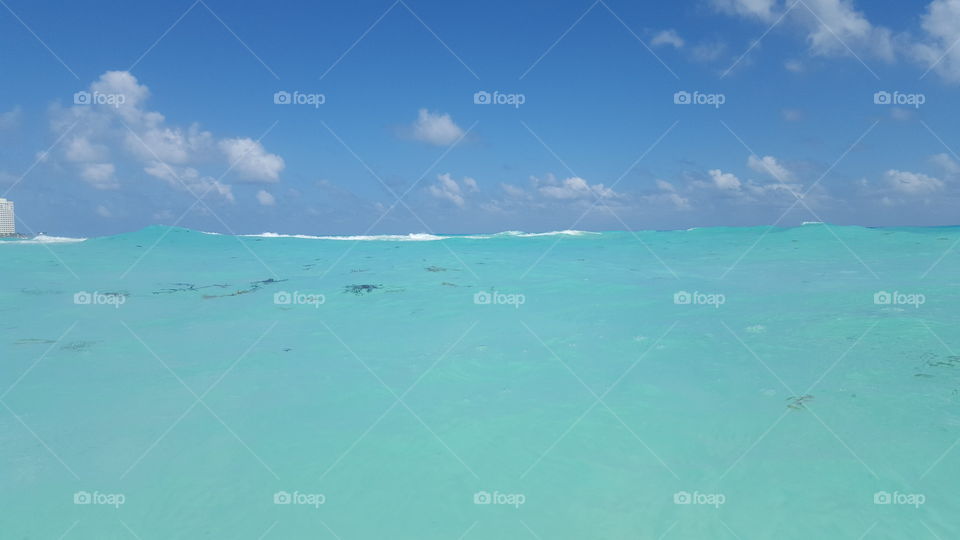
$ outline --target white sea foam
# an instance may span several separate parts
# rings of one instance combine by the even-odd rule
[[[574,230],[563,230],[538,233],[528,233],[520,231],[506,231],[494,234],[480,235],[442,236],[425,233],[413,233],[405,235],[362,235],[340,236],[321,236],[297,234],[282,234],[270,232],[240,236],[263,238],[286,238],[351,241],[431,241],[447,239],[488,239],[500,237],[534,237],[564,235],[571,236],[598,235],[602,233]]]
[[[0,242],[0,245],[13,244],[46,244],[69,243],[76,243],[85,241],[88,238],[77,238],[50,236],[41,234],[32,238],[26,239],[11,239]]]
[[[342,236],[319,236],[296,234],[283,234],[268,232],[265,233],[250,235],[241,235],[248,237],[271,238],[287,238],[308,239],[331,240],[362,241],[430,241],[443,239],[445,237],[423,233],[413,233],[405,235],[364,235]]]

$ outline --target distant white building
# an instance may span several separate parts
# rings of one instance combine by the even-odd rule
[[[0,197],[0,236],[8,235],[12,235],[16,233],[15,223],[14,204],[13,202]]]

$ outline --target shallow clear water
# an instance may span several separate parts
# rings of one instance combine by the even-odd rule
[[[75,243],[0,242],[0,535],[4,538],[344,538],[598,538],[950,538],[960,536],[960,430],[959,229],[872,229],[812,225],[791,229],[709,229],[663,232],[345,240],[272,237],[233,237],[162,228]],[[878,291],[898,291],[894,304],[874,303]],[[690,304],[674,303],[679,292],[697,293]]]

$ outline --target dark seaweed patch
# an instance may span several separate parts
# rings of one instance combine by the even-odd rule
[[[803,410],[806,408],[805,404],[815,398],[811,395],[804,395],[802,396],[791,396],[786,399],[791,402],[786,406],[795,410]]]
[[[384,287],[379,284],[375,285],[369,284],[362,284],[360,285],[349,285],[344,287],[344,292],[351,293],[358,296],[372,292],[375,290],[381,289]]]
[[[173,283],[174,288],[168,288],[153,292],[153,294],[169,294],[181,292],[193,292],[209,288],[225,288],[229,287],[229,284],[215,284],[200,286],[188,283]]]
[[[42,339],[28,338],[26,339],[20,339],[14,342],[15,345],[22,345],[45,344],[51,344],[56,343],[56,341],[47,339]]]
[[[258,290],[266,285],[284,282],[286,279],[279,280],[271,278],[269,279],[251,282],[249,287],[245,289],[241,289],[228,294],[220,295],[204,295],[203,298],[208,299],[237,296],[251,293]]]

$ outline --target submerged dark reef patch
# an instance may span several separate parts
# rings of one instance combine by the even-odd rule
[[[372,285],[374,284],[362,284],[360,285],[349,285],[344,287],[344,292],[353,294],[358,296],[369,293],[375,290],[382,289],[384,285],[380,284]]]

